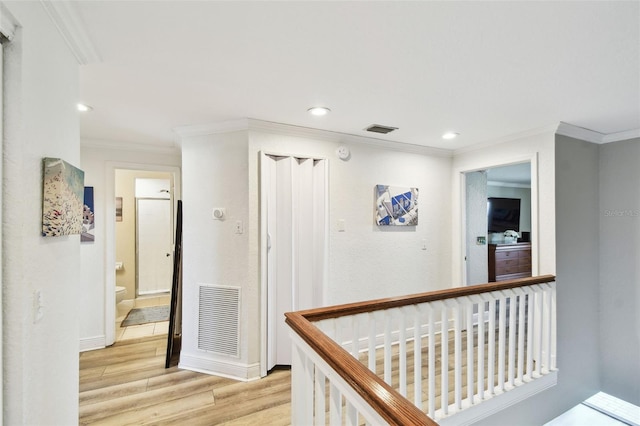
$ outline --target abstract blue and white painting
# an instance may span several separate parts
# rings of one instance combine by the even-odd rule
[[[84,186],[84,172],[59,158],[43,158],[43,202],[42,236],[59,236],[77,234],[82,233]]]
[[[375,212],[377,225],[408,226],[413,226],[418,225],[418,188],[396,187],[385,185],[377,185],[375,192]]]

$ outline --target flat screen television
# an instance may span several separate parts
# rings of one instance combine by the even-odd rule
[[[513,230],[519,232],[520,216],[520,207],[521,199],[490,197],[488,200],[488,232],[491,233],[503,232],[507,230]]]

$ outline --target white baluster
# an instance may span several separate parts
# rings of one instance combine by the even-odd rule
[[[543,285],[544,290],[542,294],[543,300],[543,325],[542,336],[543,344],[542,353],[543,351],[542,373],[545,374],[549,373],[551,364],[551,335],[552,337],[551,328],[551,294],[548,284]]]
[[[422,314],[421,309],[424,305],[414,305],[414,348],[413,352],[414,358],[414,403],[417,407],[422,408],[422,357],[421,320]]]
[[[369,326],[368,349],[368,368],[374,373],[376,373],[376,340],[377,336],[376,327],[376,314],[380,311],[376,311],[376,312],[368,314],[369,320]]]
[[[500,391],[504,391],[505,377],[505,345],[506,323],[506,304],[507,300],[503,293],[501,292],[499,300],[499,311],[498,334],[498,382],[497,386]]]
[[[342,425],[342,395],[339,389],[332,383],[330,386],[330,425]],[[299,423],[302,424],[307,424],[305,423]],[[293,424],[298,424],[297,422]]]
[[[462,307],[459,299],[453,299],[452,302],[454,306],[453,310],[454,314],[454,406],[457,411],[461,410],[462,378]]]
[[[532,380],[533,364],[533,353],[534,349],[533,345],[534,325],[534,319],[535,315],[534,310],[534,293],[532,287],[527,287],[526,291],[527,293],[527,332],[526,330],[527,338],[527,349],[526,372],[526,380]]]
[[[524,354],[525,314],[526,305],[525,302],[526,292],[521,288],[515,289],[518,299],[518,334],[517,365],[517,384],[523,384],[524,362]]]
[[[428,416],[434,419],[435,415],[436,392],[435,389],[435,368],[436,370],[435,359],[435,309],[443,304],[436,302],[434,303],[429,303],[428,306],[428,363]]]
[[[477,303],[478,309],[478,332],[477,355],[478,360],[477,373],[477,393],[480,401],[484,400],[485,389],[484,386],[485,354],[485,315],[486,301],[484,297],[480,295],[475,295],[474,298]]]
[[[448,415],[448,394],[449,390],[448,377],[448,373],[449,369],[448,364],[448,307],[446,301],[442,304],[441,315],[441,408],[443,415]]]
[[[326,399],[326,380],[325,376],[319,368],[316,368],[315,373],[315,386],[314,384],[315,392],[315,410],[314,425],[325,425]],[[292,399],[293,397],[293,391],[292,393]]]
[[[357,426],[358,424],[358,412],[354,406],[347,399],[346,401],[346,424],[350,426]]]
[[[543,326],[542,293],[539,285],[535,285],[535,295],[534,299],[535,309],[535,317],[533,333],[534,335],[534,356],[535,366],[533,374],[535,378],[540,377],[542,360],[542,332]]]
[[[488,340],[488,351],[487,368],[488,372],[487,377],[487,389],[491,397],[495,394],[495,354],[496,348],[495,342],[496,320],[496,293],[490,293],[489,308]]]
[[[510,388],[514,387],[515,373],[516,347],[516,326],[517,304],[517,300],[515,292],[509,289],[508,293],[509,297],[509,322],[508,337],[509,341],[508,352],[508,384]]]
[[[473,405],[474,401],[474,333],[473,318],[474,302],[468,298],[464,298],[466,307],[467,351],[467,397],[469,404]]]
[[[391,386],[392,384],[392,353],[391,349],[392,337],[392,321],[391,316],[388,309],[384,313],[384,322],[385,326],[384,341],[384,381]]]
[[[399,391],[402,396],[407,397],[407,364],[406,325],[406,312],[404,308],[400,308],[399,311],[400,316],[399,321]]]
[[[352,325],[351,323],[352,331],[352,348],[351,353],[354,358],[359,359],[360,347],[359,349],[360,338],[359,329],[360,315],[355,315],[351,317],[352,319]]]

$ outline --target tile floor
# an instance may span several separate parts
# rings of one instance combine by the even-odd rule
[[[170,303],[170,295],[157,296],[141,298],[130,301],[122,301],[129,309],[118,309],[118,316],[116,319],[116,341],[140,338],[155,335],[167,334],[168,330],[169,322],[167,321],[124,327],[120,326],[131,308],[135,308],[162,305],[166,305]]]

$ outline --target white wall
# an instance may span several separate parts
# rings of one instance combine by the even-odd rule
[[[4,197],[3,236],[3,301],[4,333],[3,337],[4,359],[4,425],[63,425],[78,424],[78,312],[80,280],[80,235],[47,238],[41,237],[42,157],[59,157],[76,166],[80,166],[79,122],[75,107],[78,97],[78,64],[39,2],[9,2],[5,4],[20,26],[15,39],[5,47],[5,123],[3,192]],[[43,318],[34,323],[33,299],[35,290],[42,293]]]
[[[182,366],[209,371],[241,372],[248,378],[257,376],[260,357],[259,184],[259,152],[308,156],[329,159],[330,208],[329,277],[324,304],[335,304],[435,290],[447,287],[450,282],[450,188],[451,160],[449,156],[429,154],[428,148],[417,152],[408,152],[355,142],[346,143],[352,152],[349,161],[340,161],[334,152],[341,143],[337,136],[322,132],[294,135],[290,126],[282,126],[279,131],[251,128],[247,131],[182,138],[185,225],[184,234],[184,302]],[[241,355],[239,360],[227,359],[197,350],[197,302],[197,283],[237,285],[242,287]],[[420,225],[406,228],[379,228],[374,223],[374,188],[376,184],[419,187]],[[223,222],[211,220],[212,207],[226,207],[229,218]],[[245,234],[239,236],[232,232],[236,219],[245,222]],[[345,219],[346,232],[337,232],[338,219]],[[424,239],[428,249],[421,250]]]
[[[455,153],[453,160],[452,187],[452,220],[454,225],[452,231],[453,238],[452,263],[452,287],[463,285],[462,272],[464,253],[462,241],[464,235],[461,225],[461,202],[462,196],[461,173],[468,171],[481,170],[502,165],[532,161],[532,168],[537,168],[537,182],[532,182],[532,188],[537,187],[539,195],[538,200],[532,200],[532,213],[537,212],[539,216],[539,230],[532,229],[532,257],[533,275],[555,274],[555,156],[554,151],[555,127],[528,134],[505,138],[504,142]],[[536,272],[536,263],[539,267]]]
[[[256,229],[258,224],[258,152],[299,154],[329,159],[330,210],[329,283],[325,293],[325,304],[329,305],[416,293],[444,288],[450,280],[450,235],[451,219],[449,214],[451,189],[449,179],[451,159],[448,155],[430,154],[428,149],[418,152],[403,152],[401,146],[393,149],[361,143],[307,136],[295,136],[252,131],[250,135],[249,159],[251,220]],[[419,225],[415,227],[379,227],[374,224],[374,187],[378,184],[419,188]],[[350,159],[344,162],[336,157],[335,150],[339,145],[347,145],[352,153]],[[345,219],[346,232],[337,232],[337,224],[340,219]],[[428,249],[421,250],[424,239]],[[252,244],[258,245],[257,239]]]
[[[112,289],[115,285],[115,266],[106,268],[106,258],[115,258],[115,228],[111,227],[112,232],[107,233],[107,220],[115,221],[113,193],[114,183],[113,168],[117,166],[123,168],[143,168],[154,169],[178,168],[182,162],[179,152],[152,152],[138,147],[138,150],[111,149],[94,146],[97,141],[85,140],[81,150],[81,166],[85,173],[85,186],[94,186],[94,203],[96,223],[95,232],[95,242],[81,244],[81,254],[82,266],[80,272],[79,302],[78,307],[80,324],[79,337],[81,350],[103,347],[113,342],[107,341],[106,325],[105,321],[106,292],[107,288]],[[109,294],[113,299],[115,304],[115,294]],[[107,253],[107,248],[114,253]]]
[[[180,366],[187,368],[247,379],[258,375],[256,340],[259,330],[259,309],[257,283],[249,281],[249,270],[256,267],[249,264],[249,236],[256,231],[249,226],[248,189],[248,176],[247,131],[240,131],[226,134],[187,138],[182,141],[183,177],[183,308],[182,329],[183,333]],[[240,338],[240,359],[216,355],[198,349],[198,284],[234,286],[241,287]],[[226,208],[226,219],[221,221],[212,219],[212,211],[214,207]],[[240,219],[245,225],[245,234],[234,234],[234,223]]]
[[[640,170],[637,166],[640,162],[640,138],[621,142],[611,143],[600,146],[600,203],[599,207],[600,243],[600,326],[601,372],[602,390],[640,406],[640,329],[640,184]],[[582,232],[592,232],[586,229]]]

